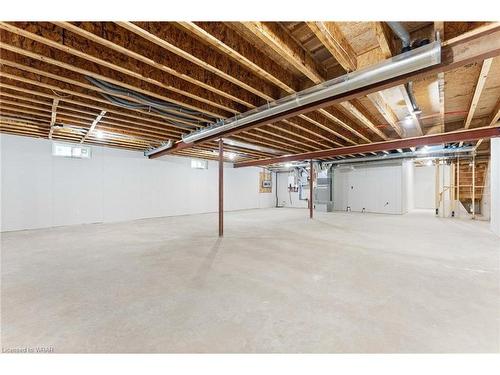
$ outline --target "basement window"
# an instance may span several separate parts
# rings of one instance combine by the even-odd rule
[[[195,159],[191,159],[191,168],[198,169],[208,169],[208,162],[207,160]]]
[[[91,156],[91,147],[89,146],[60,143],[54,142],[52,145],[52,155],[55,156],[72,158],[85,159],[89,159]]]

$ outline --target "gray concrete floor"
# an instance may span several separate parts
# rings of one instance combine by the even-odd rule
[[[20,347],[53,347],[55,352],[498,352],[500,348],[500,239],[489,232],[487,222],[434,218],[431,213],[420,212],[399,216],[347,213],[320,213],[311,221],[306,210],[285,208],[243,211],[227,213],[224,240],[216,239],[216,214],[151,219],[122,223],[86,225],[4,233],[2,237],[2,350]]]

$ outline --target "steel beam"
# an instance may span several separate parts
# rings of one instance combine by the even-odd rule
[[[395,150],[399,148],[406,148],[455,142],[478,140],[476,139],[496,137],[500,136],[500,127],[480,127],[482,128],[469,129],[452,132],[415,137],[389,141],[377,142],[353,146],[340,147],[326,150],[309,152],[279,157],[255,160],[237,163],[235,163],[234,167],[263,166],[273,164],[296,161],[302,161],[310,159],[326,159],[345,155],[372,152],[378,152],[386,150]]]

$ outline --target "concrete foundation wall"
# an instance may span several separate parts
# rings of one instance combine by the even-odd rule
[[[1,135],[1,230],[6,231],[86,223],[123,221],[144,218],[212,212],[217,211],[218,199],[218,171],[217,162],[209,161],[208,169],[191,169],[190,158],[168,157],[152,160],[146,158],[139,152],[92,146],[91,160],[56,157],[52,156],[52,141],[8,135]],[[275,203],[274,178],[272,193],[259,193],[259,168],[247,168],[235,169],[227,163],[224,177],[226,210],[274,207]]]

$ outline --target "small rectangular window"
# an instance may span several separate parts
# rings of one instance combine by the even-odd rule
[[[198,169],[207,169],[208,167],[208,162],[207,160],[195,159],[191,159],[191,168]]]
[[[52,145],[52,155],[55,156],[84,159],[89,159],[91,156],[91,147],[89,146],[68,144],[64,143],[58,143],[54,142]]]

